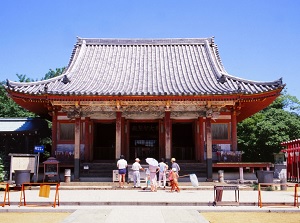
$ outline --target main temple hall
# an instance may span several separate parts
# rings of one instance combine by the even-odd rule
[[[19,105],[40,116],[52,120],[52,148],[51,155],[63,163],[71,163],[74,167],[75,180],[80,177],[81,164],[89,162],[115,162],[122,153],[128,161],[132,161],[137,157],[144,159],[148,157],[169,159],[174,156],[179,162],[204,163],[207,169],[207,179],[212,178],[212,163],[218,160],[220,152],[240,153],[237,147],[237,123],[267,107],[279,96],[284,86],[281,79],[267,82],[250,80],[231,75],[225,70],[214,38],[131,39],[78,38],[68,64],[62,75],[47,80],[25,83],[7,81],[6,89],[10,97]]]

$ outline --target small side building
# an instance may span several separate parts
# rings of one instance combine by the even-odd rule
[[[300,166],[299,162],[300,150],[300,139],[294,139],[296,140],[285,141],[287,142],[283,142],[280,144],[286,148],[281,151],[285,154],[286,162],[287,176],[286,176],[288,181],[295,182],[300,182]]]
[[[39,145],[41,139],[47,137],[51,137],[51,131],[46,120],[39,118],[0,118],[0,138],[1,136],[0,144],[1,152],[4,152],[5,154],[12,153],[34,153],[34,146]]]
[[[11,158],[8,154],[34,154],[34,148],[36,145],[40,145],[42,139],[47,137],[51,138],[51,130],[48,126],[48,124],[46,120],[39,118],[0,118],[0,147],[1,155],[3,155],[4,160],[3,160],[6,172],[9,173],[10,168]],[[8,178],[8,175],[4,177]]]

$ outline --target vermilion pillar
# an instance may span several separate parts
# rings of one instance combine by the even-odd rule
[[[206,117],[206,147],[207,153],[206,151],[207,158],[206,156],[207,168],[207,181],[212,181],[212,138],[211,123],[211,119],[210,117]]]
[[[125,126],[125,119],[124,117],[121,117],[121,154],[124,154],[127,159],[129,159],[129,149],[127,149],[126,144]],[[121,115],[122,116],[122,112]]]
[[[195,153],[194,151],[195,156],[195,160],[199,161],[200,159],[199,160],[200,154],[199,156],[200,152],[200,139],[199,126],[199,122],[200,121],[196,120],[194,122],[194,127],[195,143]]]
[[[159,127],[159,157],[166,157],[165,149],[164,144],[165,143],[164,140],[165,136],[164,138],[164,122],[161,120],[160,119],[158,123]]]
[[[74,179],[75,181],[79,181],[80,165],[80,139],[81,127],[81,123],[80,125],[81,120],[80,118],[76,118],[75,121],[75,136],[74,153]]]
[[[116,150],[115,155],[116,155],[115,159],[118,160],[121,154],[122,150],[121,146],[122,147],[121,139],[122,135],[121,131],[122,129],[122,112],[118,111],[116,113]]]
[[[54,157],[55,157],[55,154],[57,146],[57,132],[58,128],[57,119],[57,112],[53,111],[52,122],[52,141],[51,156]]]
[[[90,133],[91,135],[90,126],[90,119],[91,118],[87,117],[85,119],[85,136],[84,141],[85,145],[84,152],[84,159],[85,161],[89,161],[90,159],[90,138],[91,140]]]
[[[202,162],[204,161],[204,141],[205,143],[204,135],[203,126],[204,122],[203,117],[199,117],[198,120],[198,126],[199,124],[198,128],[199,134],[198,132],[199,140],[199,151],[198,156],[199,154],[198,161],[199,159],[201,163]]]
[[[232,149],[233,151],[237,151],[237,126],[236,111],[234,111],[236,110],[232,111],[231,116],[231,121],[232,137]]]
[[[165,118],[164,120],[165,124],[164,122],[165,128],[165,152],[166,158],[167,160],[171,159],[171,126],[170,113],[171,115],[170,111],[165,111]]]

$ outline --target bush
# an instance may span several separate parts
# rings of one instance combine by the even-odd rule
[[[253,190],[258,190],[258,184],[254,184],[250,186],[253,187]]]

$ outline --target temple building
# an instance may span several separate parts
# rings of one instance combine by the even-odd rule
[[[86,162],[115,162],[123,153],[128,161],[137,158],[153,157],[159,160],[162,156],[168,160],[172,157],[185,162],[197,162],[206,164],[208,180],[212,178],[212,163],[218,159],[218,152],[227,152],[238,153],[237,142],[237,123],[265,108],[277,98],[284,87],[281,79],[268,82],[262,82],[243,79],[227,73],[222,63],[214,38],[176,39],[120,39],[78,38],[73,50],[68,66],[62,75],[48,80],[26,83],[7,81],[6,89],[11,98],[21,106],[43,117],[48,117],[52,122],[52,155],[62,162],[71,162],[74,166],[74,173],[75,179],[79,179],[81,163]]]
[[[293,139],[295,140],[286,141],[281,143],[282,146],[285,147],[281,152],[283,152],[286,160],[286,177],[288,181],[300,183],[300,167],[299,163],[300,147],[300,139]]]

